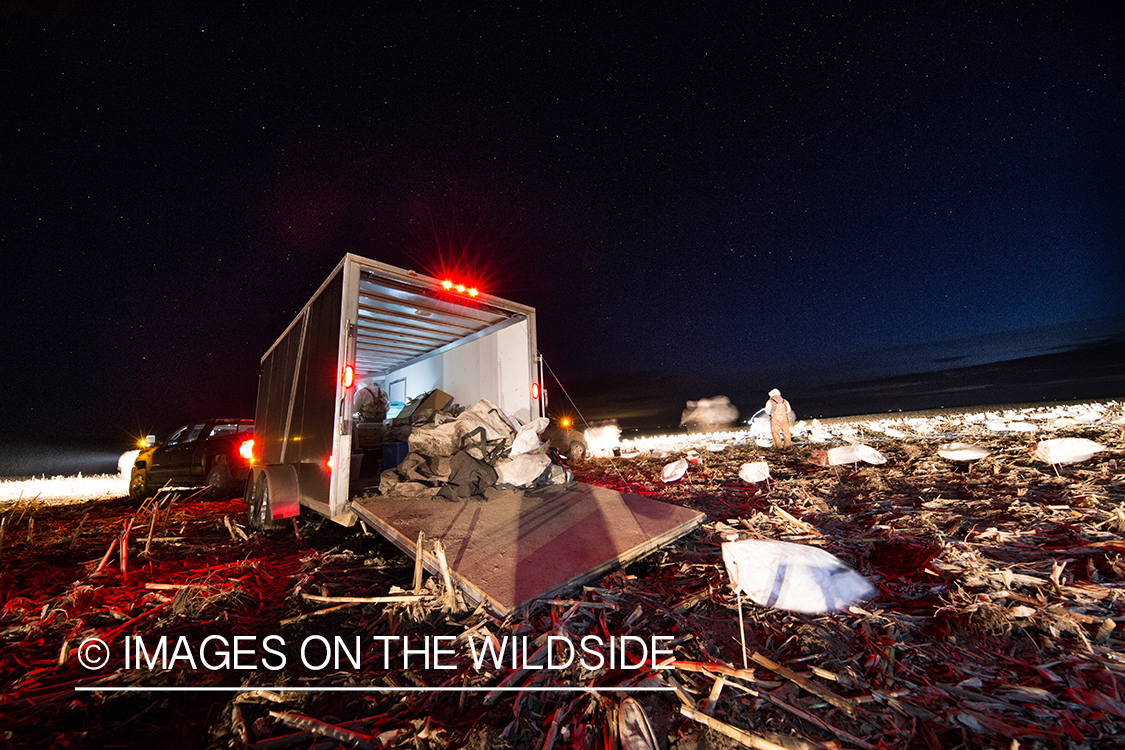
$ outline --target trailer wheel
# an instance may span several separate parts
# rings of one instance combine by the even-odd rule
[[[147,469],[140,467],[134,467],[131,474],[129,488],[129,495],[132,500],[139,500],[149,497],[151,493],[148,488],[147,475]]]
[[[248,522],[251,527],[263,531],[269,531],[280,527],[279,523],[273,519],[272,507],[270,498],[269,485],[265,473],[258,475],[257,481],[247,487],[247,500]]]
[[[580,463],[586,459],[587,447],[583,442],[575,441],[571,443],[568,453],[568,459],[574,463]]]

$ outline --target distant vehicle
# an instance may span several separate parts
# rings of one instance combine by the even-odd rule
[[[226,494],[234,496],[243,494],[252,461],[254,421],[245,419],[215,419],[192,423],[180,428],[158,444],[153,436],[148,436],[132,468],[129,489],[131,498],[138,499],[149,496],[158,488],[165,485],[182,486],[207,486],[215,496]]]
[[[574,428],[573,421],[567,416],[552,420],[548,427],[541,434],[542,440],[557,450],[572,463],[580,463],[588,456],[588,446],[584,432]]]

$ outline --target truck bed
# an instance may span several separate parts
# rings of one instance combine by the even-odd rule
[[[431,541],[441,539],[451,572],[466,601],[474,606],[482,601],[498,617],[521,613],[535,599],[552,598],[640,558],[690,532],[705,518],[702,513],[656,500],[596,486],[580,484],[535,491],[496,490],[486,502],[449,502],[442,499],[396,500],[379,496],[352,501],[354,512],[411,557],[415,556],[419,531],[426,532],[424,564],[431,573],[439,572]]]

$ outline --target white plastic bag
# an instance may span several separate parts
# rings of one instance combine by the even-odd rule
[[[743,540],[721,544],[723,560],[735,591],[744,593],[759,605],[805,613],[825,613],[843,610],[852,604],[875,593],[874,589],[864,578],[828,552],[815,547],[771,540]]]
[[[510,456],[516,456],[532,451],[541,446],[539,435],[549,425],[549,419],[545,417],[540,417],[520,427],[510,449]]]
[[[525,453],[499,463],[495,467],[498,477],[498,483],[519,487],[525,487],[534,484],[552,462],[545,453]]]

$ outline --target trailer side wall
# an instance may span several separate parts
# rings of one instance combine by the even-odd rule
[[[337,273],[321,290],[302,315],[263,360],[255,422],[256,441],[260,441],[259,462],[266,464],[291,464],[296,466],[302,501],[312,500],[326,504],[329,500],[329,471],[326,463],[333,450],[335,404],[339,377],[337,364],[341,322],[342,274]]]

